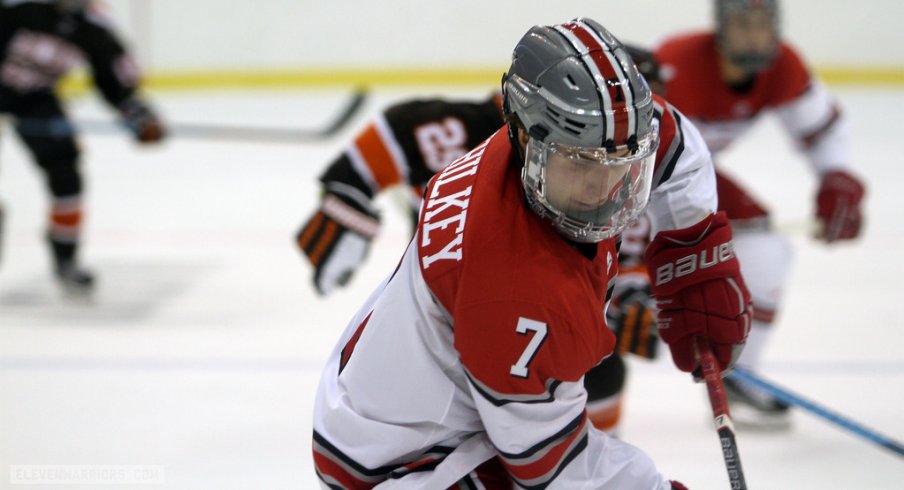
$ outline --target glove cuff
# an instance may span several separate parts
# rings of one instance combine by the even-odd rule
[[[321,206],[321,211],[327,216],[346,228],[368,239],[373,239],[379,231],[380,223],[378,214],[370,208],[366,208],[359,203],[346,196],[329,191],[324,197]]]
[[[851,203],[855,204],[860,202],[865,193],[865,189],[863,183],[855,176],[843,170],[834,170],[823,174],[820,185],[819,192],[821,194],[828,192],[834,192],[844,195]]]

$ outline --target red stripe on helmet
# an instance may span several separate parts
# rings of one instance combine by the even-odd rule
[[[629,127],[626,100],[624,90],[631,90],[627,85],[629,81],[623,72],[613,67],[606,53],[611,48],[601,43],[586,26],[576,23],[569,23],[562,26],[574,34],[577,39],[587,47],[589,51],[587,55],[592,61],[603,77],[610,107],[612,112],[613,134],[615,145],[621,145],[626,143],[628,137]]]

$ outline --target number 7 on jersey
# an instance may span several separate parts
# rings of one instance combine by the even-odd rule
[[[547,324],[526,318],[520,317],[516,326],[516,332],[525,336],[529,330],[535,332],[525,349],[516,363],[511,366],[510,373],[511,375],[524,378],[528,378],[528,365],[536,354],[546,337],[547,333]]]

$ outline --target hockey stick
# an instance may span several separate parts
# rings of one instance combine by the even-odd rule
[[[357,89],[349,100],[329,123],[320,129],[300,129],[185,123],[170,123],[166,125],[168,134],[174,137],[184,138],[225,140],[237,142],[270,143],[299,143],[318,142],[327,140],[339,132],[354,117],[364,104],[368,94],[365,89]],[[72,123],[64,119],[20,119],[15,122],[18,131],[27,136],[44,137],[66,137],[82,132],[97,134],[108,134],[119,133],[126,129],[121,123],[99,120],[80,120]]]
[[[696,340],[697,350],[714,418],[715,425],[721,444],[723,456],[732,490],[746,490],[747,486],[742,468],[733,426],[730,416],[724,387],[715,357],[708,343],[698,336]]]
[[[893,452],[900,456],[904,456],[904,447],[901,443],[874,431],[854,421],[778,386],[745,369],[736,368],[731,375],[736,380],[747,383],[773,396],[784,403],[801,408],[888,450]]]

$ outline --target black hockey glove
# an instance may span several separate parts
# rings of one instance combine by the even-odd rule
[[[133,134],[136,140],[142,144],[148,144],[160,142],[165,136],[165,130],[162,121],[146,103],[136,98],[131,98],[119,105],[120,115],[124,124]]]
[[[617,345],[615,350],[621,354],[629,352],[648,359],[655,359],[659,342],[658,332],[655,316],[655,302],[651,294],[648,281],[634,281],[630,278],[619,278],[622,284],[617,283],[606,315],[608,325],[616,336]]]
[[[371,206],[370,200],[364,194],[350,186],[338,184],[333,185],[327,184],[320,207],[311,218],[306,221],[296,236],[298,246],[315,269],[313,280],[316,290],[322,295],[327,295],[338,286],[345,286],[365,259],[369,250],[372,238],[378,233],[380,225],[379,215]]]

